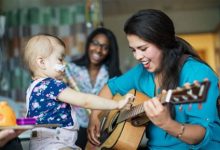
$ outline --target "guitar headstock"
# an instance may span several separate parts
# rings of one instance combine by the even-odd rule
[[[202,102],[206,100],[207,93],[210,85],[210,81],[206,80],[202,81],[204,82],[198,82],[198,84],[191,84],[190,86],[186,88],[187,87],[178,88],[173,90],[169,90],[166,94],[165,97],[164,102],[169,103],[176,104],[193,103]],[[162,97],[164,97],[163,95]]]

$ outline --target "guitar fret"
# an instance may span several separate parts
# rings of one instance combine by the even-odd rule
[[[138,105],[137,108],[137,112],[134,114],[137,115],[143,112],[144,108],[143,110],[143,105]]]

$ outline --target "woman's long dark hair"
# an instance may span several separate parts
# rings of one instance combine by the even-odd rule
[[[74,60],[73,62],[78,65],[81,66],[86,66],[88,69],[90,62],[88,52],[89,46],[95,36],[99,34],[104,34],[107,38],[109,41],[109,52],[107,57],[103,60],[102,64],[104,64],[106,65],[108,70],[109,76],[111,78],[115,76],[121,75],[121,72],[119,64],[119,57],[118,46],[116,38],[114,34],[109,30],[105,28],[101,27],[96,29],[88,36],[85,47],[85,52],[83,56],[77,60]]]
[[[162,54],[163,56],[159,72],[162,76],[161,81],[161,89],[172,89],[177,87],[179,82],[179,74],[180,72],[179,65],[181,57],[185,54],[189,55],[204,63],[189,43],[184,40],[180,38],[175,36],[175,32],[173,23],[171,19],[167,15],[161,11],[152,9],[147,9],[139,11],[128,19],[124,26],[124,32],[129,35],[135,35],[146,41],[154,44],[162,50]]]

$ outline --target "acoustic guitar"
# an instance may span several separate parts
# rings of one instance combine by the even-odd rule
[[[109,111],[109,113],[105,114],[101,122],[101,128],[100,139],[99,139],[101,143],[100,147],[96,148],[102,150],[106,149],[129,150],[136,150],[138,147],[144,134],[146,124],[149,122],[149,119],[146,117],[143,106],[144,101],[150,99],[148,96],[135,90],[131,90],[130,93],[134,94],[135,96],[131,109],[127,110],[119,110],[121,111],[115,110]],[[204,81],[197,84],[192,84],[188,87],[176,88],[178,89],[170,90],[164,94],[158,95],[162,104],[169,103],[175,104],[196,103],[205,101],[210,83],[208,80],[204,80]],[[113,97],[115,100],[119,100],[123,98],[119,94]]]

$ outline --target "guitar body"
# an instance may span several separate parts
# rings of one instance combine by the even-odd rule
[[[137,119],[131,120],[126,120],[122,122],[118,123],[116,123],[117,118],[120,112],[121,111],[115,110],[108,112],[108,114],[106,120],[101,131],[101,135],[100,140],[102,144],[101,145],[98,149],[110,149],[125,150],[123,149],[130,150],[136,150],[138,147],[144,134],[145,128],[145,124],[148,120],[147,118],[143,119],[145,117],[138,117],[137,121],[135,120]],[[137,92],[133,90],[128,93],[131,93],[135,95],[135,99],[133,103],[132,102],[133,106],[143,103],[146,99],[150,99],[141,93]],[[114,96],[114,100],[119,100],[123,98],[119,95],[115,95],[117,96]],[[141,122],[141,124],[137,124],[137,126],[135,126],[132,122]]]

